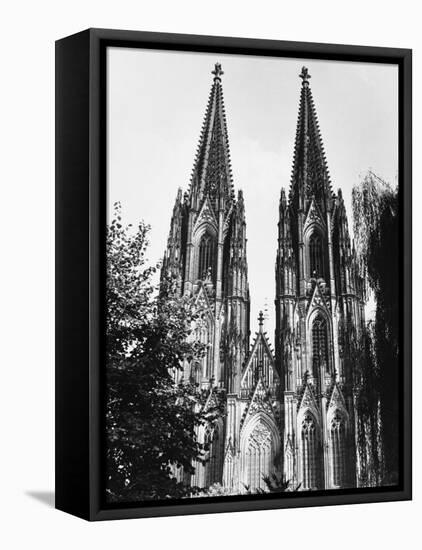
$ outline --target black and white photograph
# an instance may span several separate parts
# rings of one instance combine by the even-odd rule
[[[418,340],[422,294],[418,279],[422,255],[421,108],[418,93],[422,86],[422,36],[417,3],[319,0],[301,2],[216,0],[209,4],[193,0],[21,1],[3,6],[1,113],[2,268],[1,273],[2,444],[0,458],[2,481],[0,549],[13,550],[122,550],[140,547],[150,550],[273,550],[327,550],[327,545],[341,546],[341,550],[413,550],[420,535],[422,480],[422,413],[417,394],[422,381]]]
[[[399,72],[396,64],[107,47],[107,121],[106,152],[107,178],[104,401],[104,500],[110,505],[189,499],[277,494],[285,499],[297,492],[315,493],[400,486],[400,460],[400,295]]]

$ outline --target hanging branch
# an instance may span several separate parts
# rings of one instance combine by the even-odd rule
[[[398,401],[399,348],[398,344],[399,330],[399,267],[398,240],[399,230],[398,191],[370,171],[363,179],[360,185],[354,188],[352,194],[354,230],[357,253],[360,260],[360,269],[366,283],[368,290],[372,292],[376,302],[376,313],[374,325],[368,328],[367,343],[372,349],[362,358],[361,373],[358,396],[358,411],[360,427],[359,443],[361,452],[368,452],[370,456],[361,458],[368,468],[374,470],[375,479],[382,475],[382,484],[395,484],[398,479]]]

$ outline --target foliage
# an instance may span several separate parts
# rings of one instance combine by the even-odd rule
[[[363,331],[358,345],[353,346],[352,351],[353,362],[356,366],[355,379],[357,418],[357,448],[359,459],[359,480],[360,486],[379,486],[383,481],[383,461],[380,414],[379,415],[380,397],[379,389],[380,383],[380,374],[375,349],[374,322],[369,322]]]
[[[291,481],[287,481],[283,476],[279,477],[275,474],[270,475],[261,477],[266,485],[266,489],[259,488],[252,490],[250,486],[246,484],[243,484],[244,490],[243,494],[258,494],[277,493],[299,491],[300,485],[296,486],[292,486]],[[214,483],[213,485],[197,493],[198,497],[206,496],[211,497],[239,495],[239,491],[229,487],[225,487],[219,483]]]
[[[106,375],[107,387],[106,408],[107,452],[107,493],[110,501],[134,501],[180,497],[186,494],[187,489],[174,475],[176,468],[182,468],[186,476],[194,472],[192,465],[195,460],[202,462],[207,448],[196,439],[197,426],[214,421],[218,411],[203,409],[205,397],[193,383],[176,385],[174,374],[182,368],[183,362],[200,358],[204,352],[203,346],[191,338],[191,326],[200,315],[189,298],[175,298],[172,293],[173,281],[164,281],[159,294],[152,279],[159,266],[149,266],[146,257],[149,227],[142,222],[135,231],[129,226],[122,227],[120,205],[116,204],[113,219],[107,229],[107,278],[106,299],[107,309],[106,332]]]
[[[399,242],[399,215],[398,192],[370,171],[358,187],[354,187],[352,196],[354,217],[354,232],[362,269],[366,277],[367,283],[376,300],[376,314],[374,327],[369,331],[373,344],[373,351],[369,354],[373,370],[378,372],[373,378],[374,391],[378,392],[379,400],[365,403],[372,406],[374,415],[378,415],[384,448],[384,483],[392,484],[397,483],[398,473],[398,454],[399,432],[398,426],[399,380]],[[371,422],[376,422],[375,416]],[[365,400],[361,401],[361,408]]]
[[[198,492],[196,496],[201,497],[205,496],[209,497],[222,496],[229,496],[236,495],[239,493],[233,489],[229,487],[225,487],[220,483],[215,483],[209,487]]]
[[[245,488],[247,494],[261,494],[272,493],[291,492],[298,491],[301,484],[296,486],[292,486],[291,480],[287,480],[284,476],[277,476],[274,472],[270,475],[263,475],[262,479],[267,487],[265,489],[261,488],[257,488],[253,491],[249,485],[243,484]]]
[[[278,477],[275,473],[270,476],[263,476],[263,480],[267,487],[268,491],[265,491],[270,493],[291,492],[298,491],[301,484],[296,486],[292,486],[291,480],[288,480],[283,476]]]

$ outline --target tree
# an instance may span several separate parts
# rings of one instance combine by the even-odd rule
[[[384,462],[385,476],[384,483],[393,484],[398,482],[399,442],[399,310],[399,215],[398,192],[370,171],[358,187],[354,188],[352,193],[354,224],[354,232],[358,251],[369,288],[373,292],[376,302],[376,313],[373,333],[375,364],[378,371],[376,382],[380,398],[379,410],[382,436],[384,447]]]
[[[149,266],[146,257],[149,227],[141,222],[135,232],[130,226],[122,226],[120,206],[117,202],[111,224],[107,227],[106,342],[106,370],[107,494],[110,501],[139,501],[147,499],[159,499],[185,496],[188,490],[184,483],[177,480],[174,474],[176,468],[182,468],[186,475],[193,474],[193,461],[203,461],[206,446],[197,441],[197,426],[214,421],[216,414],[213,410],[205,411],[203,405],[205,397],[193,383],[175,385],[174,373],[181,369],[183,362],[200,358],[204,352],[203,346],[191,338],[191,326],[200,315],[190,298],[174,298],[172,291],[173,281],[163,281],[160,294],[152,280],[159,266]]]
[[[384,466],[380,411],[380,370],[376,356],[375,343],[375,329],[374,324],[371,320],[364,328],[357,342],[355,338],[351,347],[352,359],[356,367],[355,374],[356,407],[358,412],[356,420],[357,424],[357,449],[359,457],[358,473],[360,486],[380,486],[384,481]]]

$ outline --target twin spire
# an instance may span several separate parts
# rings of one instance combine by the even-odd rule
[[[225,209],[234,202],[234,192],[227,127],[221,78],[224,72],[220,63],[216,63],[211,72],[214,76],[203,124],[191,179],[190,194],[199,204],[207,194],[214,210]],[[313,198],[324,212],[327,207],[327,202],[333,195],[323,144],[309,81],[311,77],[307,68],[303,66],[299,76],[302,81],[299,110],[294,150],[294,154],[289,197],[289,202],[299,209],[306,209]]]

